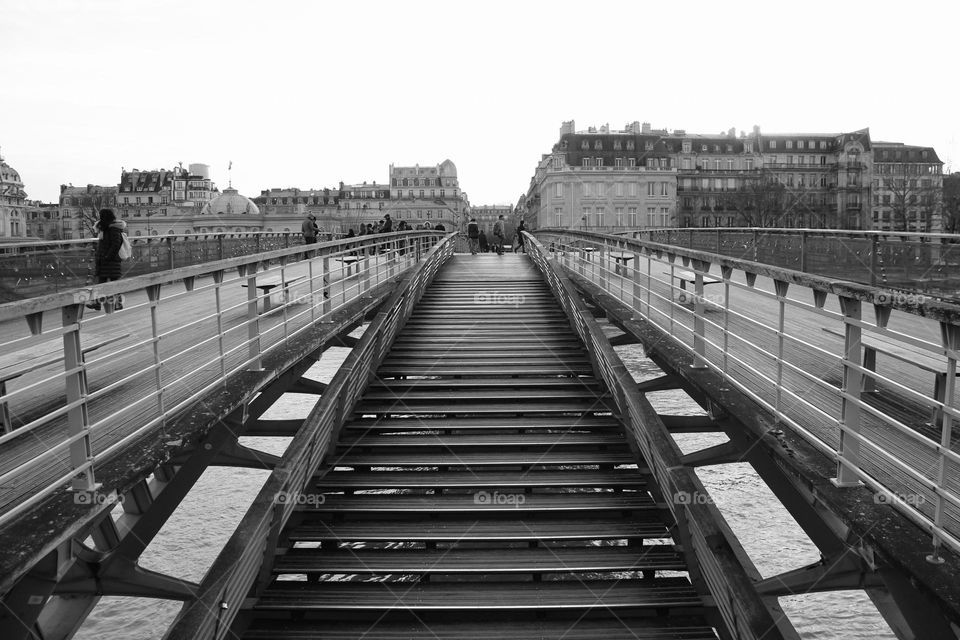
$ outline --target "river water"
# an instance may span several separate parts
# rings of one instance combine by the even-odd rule
[[[247,505],[260,489],[268,474],[248,469],[214,468],[206,472],[142,556],[142,566],[198,583],[244,514]],[[698,469],[700,478],[764,578],[817,561],[820,554],[748,464],[731,464]],[[804,639],[891,640],[895,638],[866,595],[861,591],[815,594],[780,599],[781,606]],[[179,603],[138,598],[103,597],[75,637],[81,640],[153,640],[161,638],[180,607]],[[647,395],[659,413],[691,415],[702,411],[683,391],[666,391]],[[280,419],[305,418],[316,397],[288,393],[263,417]],[[662,375],[659,369],[645,357],[638,346],[617,347],[618,353],[638,381]],[[349,350],[332,347],[307,375],[321,381],[329,381]],[[687,434],[676,437],[685,453],[722,442],[726,437],[716,434]],[[281,455],[289,438],[244,438],[243,444]]]

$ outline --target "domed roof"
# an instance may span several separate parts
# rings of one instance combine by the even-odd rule
[[[255,203],[248,198],[239,194],[237,190],[228,187],[218,196],[204,207],[202,213],[219,215],[226,214],[230,215],[237,214],[248,214],[257,215],[260,213],[258,208]]]
[[[440,171],[441,175],[456,177],[457,175],[457,170],[455,164],[451,160],[447,159],[442,163],[440,165]]]

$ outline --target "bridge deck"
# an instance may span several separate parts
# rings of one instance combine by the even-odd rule
[[[331,638],[716,638],[703,616],[708,605],[687,579],[684,557],[674,545],[670,512],[650,494],[648,472],[629,449],[621,426],[610,412],[606,388],[594,377],[584,348],[567,323],[539,273],[523,256],[457,256],[442,270],[413,313],[328,458],[281,535],[270,587],[248,607],[246,638],[305,638],[321,632]]]

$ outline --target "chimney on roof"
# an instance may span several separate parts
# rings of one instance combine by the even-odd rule
[[[651,130],[651,125],[649,122],[646,122],[642,123],[641,133],[645,134],[649,134]]]
[[[759,136],[760,134],[760,129],[759,125],[754,125],[753,128],[753,135],[755,136]]]
[[[727,134],[729,138],[734,139],[732,138],[736,138],[736,129],[737,128],[733,127],[729,129]]]

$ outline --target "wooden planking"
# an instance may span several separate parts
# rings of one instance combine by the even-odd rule
[[[498,620],[488,616],[470,620],[471,611],[499,611],[498,619],[515,611],[537,617],[540,625],[572,613],[567,623],[592,638],[601,637],[614,610],[621,617],[647,611],[657,616],[655,628],[672,634],[671,615],[684,616],[693,637],[713,634],[700,615],[707,607],[686,576],[685,558],[672,544],[643,545],[644,539],[671,540],[670,511],[648,491],[648,468],[630,451],[610,399],[566,319],[559,317],[550,297],[523,293],[546,288],[540,280],[495,280],[491,271],[477,283],[465,282],[464,271],[476,278],[472,261],[455,260],[441,274],[387,356],[321,470],[308,484],[281,539],[272,573],[278,578],[246,608],[254,629],[283,638],[299,616],[325,617],[324,631],[365,615],[376,622],[362,633],[389,633],[392,615],[412,615],[422,622],[449,614],[447,638],[488,638]],[[490,291],[528,303],[493,307],[484,301]],[[521,258],[510,262],[521,273],[530,266]],[[654,630],[647,621],[620,627]],[[417,637],[400,630],[397,638]],[[503,637],[525,637],[510,630]],[[576,623],[582,613],[591,619]]]
[[[699,608],[703,606],[703,600],[684,579],[660,579],[656,585],[624,580],[604,580],[555,583],[506,582],[474,584],[466,583],[403,583],[402,588],[379,582],[359,583],[279,583],[264,594],[254,606],[254,610],[375,610],[380,611],[473,610],[536,610],[573,609],[587,611],[595,608],[612,609],[630,609]]]
[[[671,545],[654,545],[639,549],[628,547],[576,547],[492,549],[395,550],[365,549],[316,553],[311,549],[292,549],[278,559],[273,568],[274,573],[341,573],[345,574],[412,573],[442,573],[446,574],[497,573],[585,572],[658,570],[683,571],[685,567],[682,557]]]

